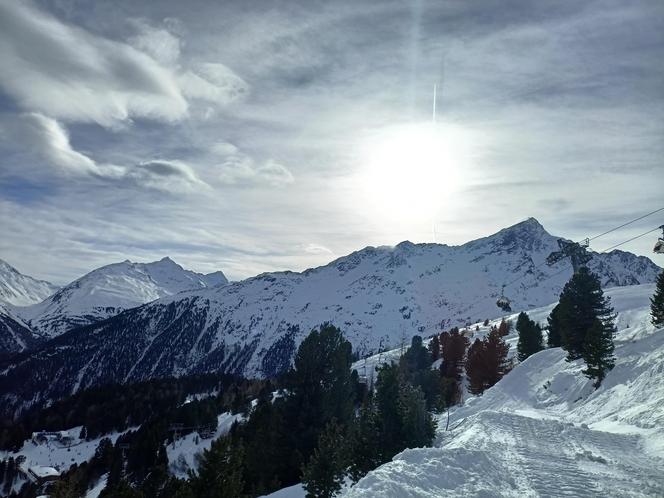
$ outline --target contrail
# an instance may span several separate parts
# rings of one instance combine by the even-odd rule
[[[436,109],[437,89],[437,84],[434,84],[433,91],[433,102],[432,117],[432,121],[435,125],[436,121]]]

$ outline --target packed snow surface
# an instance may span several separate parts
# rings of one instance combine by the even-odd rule
[[[405,450],[388,463],[371,472],[344,494],[347,498],[382,497],[498,496],[505,497],[572,496],[589,497],[664,496],[664,329],[655,329],[649,322],[649,298],[655,289],[651,284],[612,289],[607,292],[617,312],[616,365],[598,390],[580,371],[585,367],[581,361],[567,362],[563,351],[559,348],[545,350],[530,357],[480,397],[469,397],[464,404],[451,411],[450,431],[445,431],[446,415],[440,416],[435,447]],[[530,316],[543,322],[553,305],[531,311]],[[515,335],[509,340],[514,345]]]

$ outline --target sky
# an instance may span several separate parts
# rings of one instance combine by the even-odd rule
[[[99,266],[124,260],[151,261],[168,256],[188,268],[203,272],[222,270],[233,281],[272,270],[299,270],[323,264],[368,245],[392,245],[404,240],[460,244],[534,216],[550,233],[574,239],[592,236],[664,205],[664,3],[659,0],[629,1],[426,0],[164,1],[0,0],[0,257],[24,273],[63,284]],[[591,248],[599,251],[664,223],[661,212],[597,240]],[[652,253],[655,233],[621,247],[659,260]]]

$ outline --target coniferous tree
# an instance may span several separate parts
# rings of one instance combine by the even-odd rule
[[[559,303],[549,318],[550,332],[552,324],[555,332],[559,332],[563,348],[567,351],[567,360],[571,361],[582,358],[586,362],[587,368],[584,372],[587,376],[595,379],[595,388],[599,385],[614,364],[613,353],[614,348],[613,341],[615,330],[613,310],[610,305],[610,299],[604,296],[599,278],[585,267],[581,267],[572,277],[565,286],[561,294]]]
[[[402,431],[404,438],[403,444],[405,448],[430,446],[435,434],[436,425],[427,409],[424,395],[419,387],[413,385],[407,382],[402,382],[400,386],[398,402],[402,427]]]
[[[509,345],[505,343],[500,333],[496,333],[490,332],[484,340],[484,346],[486,369],[485,389],[491,387],[497,383],[509,370],[509,366],[507,361],[507,357],[509,349]]]
[[[584,347],[584,357],[587,367],[583,372],[588,378],[595,379],[594,387],[598,388],[608,372],[615,366],[613,335],[615,330],[611,327],[607,327],[601,320],[596,320],[587,332]]]
[[[560,302],[553,309],[547,319],[548,327],[547,344],[549,348],[562,347],[562,336],[560,315],[563,313]]]
[[[484,358],[484,344],[478,337],[470,346],[468,350],[466,362],[466,374],[468,382],[468,391],[473,394],[478,395],[482,394],[485,388],[485,380],[486,376]]]
[[[423,345],[421,336],[413,336],[410,347],[400,359],[399,366],[402,374],[405,380],[415,386],[420,388],[425,398],[428,409],[434,409],[439,405],[440,393],[439,373],[431,369],[431,354]]]
[[[368,400],[360,409],[358,416],[354,422],[350,429],[349,442],[350,450],[352,457],[350,465],[349,474],[352,480],[356,482],[370,471],[384,463],[381,443],[380,420],[374,404],[372,400]]]
[[[457,327],[448,332],[444,332],[440,335],[440,339],[442,351],[441,356],[442,357],[441,372],[444,377],[460,380],[462,372],[467,349],[469,345],[469,339],[461,334]]]
[[[242,477],[242,471],[244,452],[241,442],[235,443],[231,437],[222,437],[212,442],[210,449],[204,451],[199,463],[198,473],[191,478],[193,494],[199,498],[238,498],[243,496],[244,483]]]
[[[543,349],[542,340],[542,333],[541,328],[538,324],[531,320],[525,312],[521,312],[518,317],[516,325],[516,328],[518,332],[518,339],[517,348],[519,361],[523,361],[531,355],[540,351]]]
[[[651,299],[651,322],[656,327],[664,327],[664,269],[659,275],[657,279],[655,292]]]
[[[501,337],[503,337],[509,335],[511,328],[511,322],[507,321],[503,318],[500,323],[498,327],[498,331]]]
[[[481,394],[487,389],[496,384],[509,370],[509,366],[507,359],[509,348],[501,336],[498,328],[493,328],[483,340],[476,339],[469,349],[466,362],[466,371],[469,384],[468,390],[474,394]]]
[[[351,371],[352,359],[352,348],[350,342],[345,339],[339,329],[329,324],[324,324],[319,331],[314,330],[303,340],[296,354],[293,369],[289,373],[286,385],[289,392],[286,401],[286,416],[291,426],[294,455],[300,455],[302,460],[296,467],[301,467],[313,452],[317,444],[318,435],[328,422],[334,419],[343,426],[347,425],[354,415],[355,395],[358,391]]]
[[[308,463],[303,467],[302,480],[308,498],[331,498],[337,495],[341,489],[349,466],[349,447],[344,429],[333,419],[328,423],[318,439],[318,445]]]
[[[435,434],[435,422],[426,408],[426,402],[420,388],[414,386],[405,379],[398,366],[386,364],[379,368],[375,399],[380,428],[381,454],[383,461],[388,461],[399,452],[408,447],[429,446]]]
[[[569,362],[583,357],[586,334],[594,324],[596,320],[600,320],[607,329],[613,329],[613,311],[610,305],[609,299],[604,296],[599,278],[585,267],[581,267],[566,284],[561,294],[556,317],[558,321],[563,348],[567,351]]]
[[[431,358],[432,362],[434,362],[438,360],[440,356],[440,343],[438,335],[434,335],[429,344],[429,348],[428,348],[431,354]]]

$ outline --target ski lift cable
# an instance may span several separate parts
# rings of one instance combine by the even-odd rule
[[[588,242],[599,238],[603,236],[625,227],[635,222],[662,211],[664,211],[664,206],[620,225],[604,232],[591,238],[585,239],[581,239],[578,244],[587,240]],[[633,238],[598,252],[600,253],[604,253],[643,236],[658,230],[660,228],[656,228]],[[510,286],[526,277],[525,274],[503,285],[503,289]],[[540,264],[535,266],[533,270],[538,269],[546,264],[546,260]],[[551,276],[557,275],[555,274]]]
[[[590,241],[594,240],[615,231],[647,217],[662,211],[664,211],[664,207],[655,210],[649,213],[632,220],[612,229],[607,231],[588,239]]]
[[[625,241],[605,249],[602,251],[599,252],[601,253],[605,253],[620,246],[644,236],[661,229],[661,227],[658,227],[653,229],[636,236],[629,239]]]
[[[657,228],[650,230],[639,235],[631,238],[601,251],[598,253],[604,253],[632,241],[649,234],[653,232],[661,229],[661,227],[657,227]],[[557,272],[545,277],[542,281],[544,281],[554,277],[568,270],[567,266],[561,270]]]

